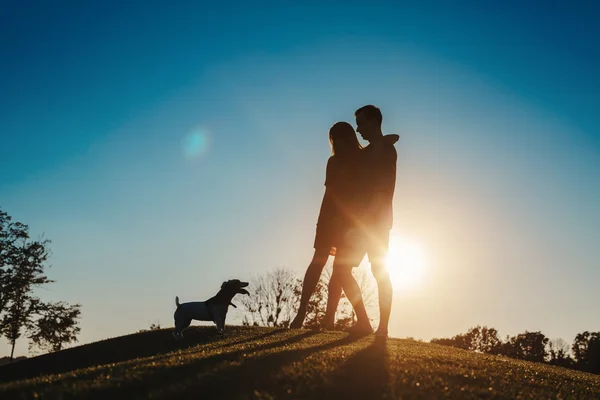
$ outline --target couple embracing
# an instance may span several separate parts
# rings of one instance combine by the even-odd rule
[[[366,105],[355,111],[357,131],[369,144],[362,147],[352,126],[345,122],[337,122],[329,129],[329,138],[332,150],[326,169],[325,191],[317,224],[314,246],[315,252],[304,278],[299,312],[289,327],[294,329],[302,327],[310,298],[314,291],[329,256],[335,256],[332,275],[328,287],[327,309],[322,324],[323,329],[333,329],[336,310],[343,290],[353,307],[357,318],[356,324],[347,330],[352,334],[365,335],[373,332],[363,301],[360,289],[352,274],[352,269],[360,264],[366,253],[378,286],[380,319],[376,335],[387,337],[392,298],[392,286],[385,263],[389,242],[389,236],[393,221],[392,202],[395,188],[397,155],[394,143],[399,140],[399,135],[382,135],[382,115],[380,109],[372,105]]]

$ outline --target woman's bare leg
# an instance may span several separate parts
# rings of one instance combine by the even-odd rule
[[[342,293],[342,286],[339,278],[339,274],[332,273],[328,286],[328,290],[327,307],[322,323],[322,327],[326,329],[333,329],[335,322],[335,315]]]
[[[313,258],[306,271],[303,282],[301,298],[298,313],[290,325],[290,329],[297,329],[302,327],[306,314],[308,304],[313,293],[317,285],[324,267],[328,259],[331,248],[320,248],[315,250]]]
[[[330,282],[326,315],[324,319],[324,326],[329,327],[333,326],[334,317],[341,295],[338,287],[341,287],[352,305],[357,317],[357,326],[366,331],[372,330],[370,323],[362,297],[361,290],[352,273],[352,268],[358,266],[362,258],[357,257],[359,253],[348,249],[338,249],[333,266],[333,272]]]

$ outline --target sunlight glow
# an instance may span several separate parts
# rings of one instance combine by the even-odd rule
[[[205,154],[208,149],[209,140],[209,136],[205,129],[196,129],[187,135],[183,140],[183,150],[185,155],[187,159],[193,160],[198,158]]]
[[[425,254],[421,245],[406,238],[394,235],[390,237],[390,246],[386,263],[392,282],[393,288],[403,291],[416,290],[418,287],[425,273],[426,267],[426,261]]]

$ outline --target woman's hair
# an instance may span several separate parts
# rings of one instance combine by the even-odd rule
[[[329,139],[332,151],[332,155],[338,155],[343,156],[351,154],[363,148],[358,139],[355,130],[348,122],[336,122],[329,130]]]

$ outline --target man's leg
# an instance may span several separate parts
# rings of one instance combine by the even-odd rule
[[[297,329],[302,327],[306,314],[309,301],[317,285],[324,267],[329,256],[330,248],[315,249],[315,252],[313,258],[307,269],[303,282],[301,298],[298,313],[290,325],[290,329]]]
[[[389,231],[386,231],[377,235],[376,239],[371,245],[368,252],[369,258],[371,265],[372,272],[377,282],[379,299],[380,320],[377,332],[378,336],[388,336],[388,328],[391,311],[393,293],[392,284],[386,264],[386,260],[389,243]]]

